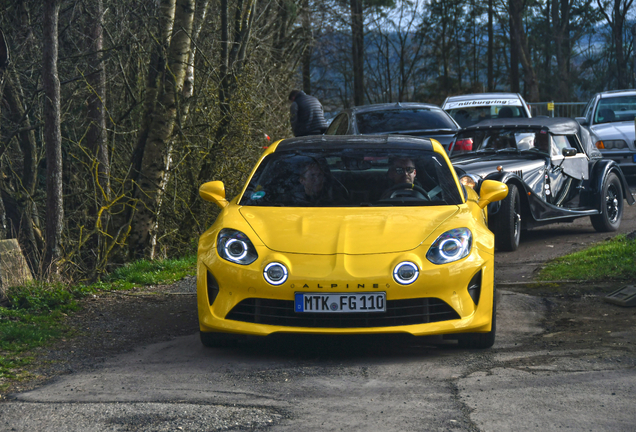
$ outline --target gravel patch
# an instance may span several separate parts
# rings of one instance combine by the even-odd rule
[[[58,404],[36,403],[9,403],[0,404],[0,429],[4,431],[29,432],[35,430],[54,430],[72,432],[97,431],[142,431],[146,432],[177,431],[218,431],[242,429],[255,429],[270,426],[281,420],[283,416],[273,410],[253,407],[241,407],[184,403],[169,404],[163,403],[76,403]]]

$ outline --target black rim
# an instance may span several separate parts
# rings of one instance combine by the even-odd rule
[[[605,198],[607,214],[608,219],[611,223],[615,223],[618,219],[620,212],[620,206],[618,190],[616,185],[613,183],[608,186],[607,191]]]

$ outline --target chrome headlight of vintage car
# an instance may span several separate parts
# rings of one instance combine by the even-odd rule
[[[600,149],[622,149],[627,147],[626,141],[622,140],[602,140],[595,143],[596,147]]]
[[[247,236],[243,233],[237,230],[231,229],[222,229],[219,233],[217,241],[217,252],[222,258],[231,262],[243,265],[247,265],[252,263],[259,257],[253,245]]]
[[[453,262],[468,256],[471,250],[472,244],[472,232],[467,228],[456,228],[448,231],[439,236],[431,246],[426,256],[428,260],[434,264],[444,264]]]
[[[474,189],[479,183],[481,179],[478,175],[470,174],[466,173],[468,174],[463,174],[459,179],[460,183],[465,186],[470,187]]]

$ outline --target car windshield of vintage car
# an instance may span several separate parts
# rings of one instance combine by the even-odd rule
[[[636,117],[636,96],[616,96],[618,97],[602,98],[599,102],[595,112],[593,122],[594,124],[616,122],[630,121],[633,122]]]
[[[519,104],[519,106],[509,105],[490,105],[486,106],[462,106],[446,110],[462,128],[470,126],[484,120],[492,119],[511,118],[526,118],[526,113]]]
[[[551,136],[546,130],[514,129],[509,129],[504,129],[473,130],[460,133],[456,139],[457,143],[472,141],[472,149],[467,149],[463,146],[454,145],[450,154],[454,156],[467,153],[488,153],[537,152],[549,155],[554,144]]]
[[[331,148],[274,152],[263,159],[249,182],[239,204],[249,206],[324,207],[409,206],[460,205],[462,201],[457,184],[445,159],[440,155],[432,151],[404,149],[385,149],[381,148],[365,149],[335,149]]]
[[[440,109],[429,108],[421,108],[417,109],[396,109],[381,111],[374,111],[359,113],[355,116],[358,129],[361,134],[380,134],[427,130],[443,130],[456,131],[457,127],[445,112]]]

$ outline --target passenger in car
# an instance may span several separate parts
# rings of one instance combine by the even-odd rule
[[[302,203],[316,203],[323,202],[330,199],[325,187],[326,177],[323,169],[317,162],[313,161],[309,163],[302,169],[299,181],[302,186],[301,190],[295,196],[296,200]]]

